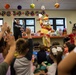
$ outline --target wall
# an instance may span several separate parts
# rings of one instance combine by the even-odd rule
[[[48,10],[44,11],[47,12],[45,13],[49,15],[49,18],[65,18],[66,19],[66,23],[68,34],[71,33],[72,27],[75,22],[76,24],[76,11],[69,11],[71,10],[66,11],[60,10],[61,11],[57,10],[59,11],[55,10],[56,11],[52,10]],[[4,22],[7,22],[8,24],[11,28],[12,29],[13,18],[36,18],[36,20],[39,18],[37,17],[39,16],[28,16],[28,17],[24,15],[20,15],[22,16],[9,16],[11,17],[3,16],[5,17],[0,16],[0,17],[4,19]],[[39,22],[37,21],[36,21],[35,22],[36,26],[36,30],[37,32],[40,28]],[[72,21],[72,24],[69,23],[69,21]],[[24,11],[26,10],[21,10]],[[11,10],[10,9],[10,11],[11,11]]]

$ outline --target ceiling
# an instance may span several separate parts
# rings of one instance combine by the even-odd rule
[[[30,9],[30,4],[33,3],[35,4],[35,9],[41,9],[41,6],[44,5],[45,7],[45,9],[50,10],[76,10],[76,0],[0,0],[0,9],[6,9],[4,8],[5,4],[8,4],[6,3],[10,4],[10,9],[17,9],[17,6],[20,5],[22,6],[22,9]],[[57,1],[60,5],[60,7],[59,8],[55,8],[54,5]]]

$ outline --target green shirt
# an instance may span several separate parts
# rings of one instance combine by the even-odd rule
[[[9,65],[5,62],[1,62],[3,63],[0,63],[0,75],[6,75]]]

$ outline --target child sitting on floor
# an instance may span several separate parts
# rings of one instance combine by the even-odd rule
[[[62,59],[63,49],[62,47],[57,45],[58,46],[52,46],[50,50],[50,58],[53,59],[54,63],[52,65],[48,66],[44,63],[41,64],[46,67],[48,71],[47,74],[50,75],[55,75],[57,70],[57,66]]]

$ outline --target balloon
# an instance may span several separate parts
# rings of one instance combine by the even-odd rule
[[[59,3],[55,3],[54,7],[59,8],[60,6],[60,4]]]
[[[9,9],[10,7],[10,5],[9,4],[5,4],[5,9]]]
[[[17,7],[18,10],[21,10],[22,8],[21,4],[20,6],[19,4]]]
[[[45,10],[45,6],[43,4],[41,7],[42,10]]]
[[[31,9],[35,8],[35,4],[31,3],[33,4],[30,4],[30,8],[33,8]]]

